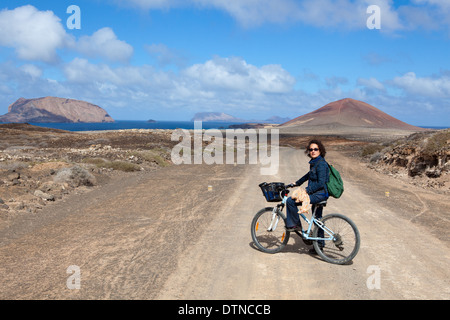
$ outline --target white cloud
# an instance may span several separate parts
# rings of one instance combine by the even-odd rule
[[[332,76],[333,77],[329,77],[325,78],[326,85],[329,87],[334,89],[335,88],[339,87],[340,85],[344,85],[348,84],[348,79],[344,77]]]
[[[317,27],[334,28],[362,28],[366,26],[366,20],[368,16],[366,13],[367,6],[362,6],[362,3],[354,3],[348,0],[341,0],[337,1],[329,0],[306,0],[299,2],[297,13],[298,20],[303,23]]]
[[[94,64],[83,58],[76,58],[65,65],[63,70],[68,83],[74,83],[88,86],[104,84],[111,84],[120,87],[128,88],[132,90],[151,90],[151,85],[160,86],[167,83],[167,74],[163,72],[158,72],[151,66],[146,65],[138,67],[134,66],[127,66],[114,68],[106,64]]]
[[[251,27],[258,26],[264,23],[274,23],[299,22],[318,27],[332,28],[359,29],[366,28],[366,22],[368,15],[366,11],[368,6],[374,4],[380,6],[384,28],[388,30],[394,30],[402,28],[397,12],[392,8],[393,0],[387,0],[279,0],[275,1],[271,0],[187,0],[183,1],[177,0],[138,0],[124,1],[116,0],[120,3],[123,3],[145,9],[166,9],[184,7],[188,6],[200,8],[213,8],[225,11],[238,21],[243,27]]]
[[[69,63],[65,65],[63,70],[67,80],[70,82],[83,84],[101,82],[99,83],[105,82],[118,83],[121,79],[117,75],[108,65],[104,64],[100,64],[98,65],[90,63],[88,60],[80,58],[76,58]]]
[[[425,4],[434,5],[442,9],[446,10],[450,10],[450,2],[447,0],[415,0],[413,1],[419,4]]]
[[[83,36],[77,41],[75,49],[88,57],[100,57],[105,58],[110,61],[119,61],[123,62],[129,60],[133,53],[133,47],[124,41],[118,39],[113,30],[109,27],[105,27],[93,33],[92,36]]]
[[[304,0],[300,2],[299,21],[316,27],[337,29],[341,28],[346,29],[363,29],[367,28],[367,21],[371,14],[367,13],[367,8],[372,5],[376,5],[380,8],[381,24],[381,30],[390,32],[404,29],[401,19],[398,13],[393,7],[393,0],[358,0],[354,1],[350,0]]]
[[[428,77],[419,77],[413,72],[409,72],[400,77],[395,77],[392,81],[393,85],[402,89],[407,93],[415,96],[420,95],[435,98],[450,98],[450,76],[445,74],[441,74],[440,76]]]
[[[56,63],[59,59],[57,49],[69,49],[80,53],[88,57],[95,58],[99,57],[115,62],[125,62],[129,60],[133,53],[133,47],[122,40],[119,40],[112,29],[107,27],[94,32],[91,36],[81,36],[78,41],[67,33],[60,20],[52,11],[40,11],[32,5],[27,5],[11,10],[5,9],[0,12],[0,46],[10,47],[15,49],[18,58],[27,61],[40,61],[48,63]]]
[[[71,62],[64,64],[62,77],[57,75],[54,80],[46,79],[39,66],[28,63],[18,67],[12,61],[0,63],[0,99],[5,102],[3,114],[7,112],[7,106],[19,97],[36,97],[52,95],[89,101],[103,107],[118,119],[139,119],[143,117],[171,120],[189,119],[198,111],[219,111],[249,119],[264,119],[274,115],[295,117],[312,111],[332,101],[350,97],[367,102],[399,119],[416,125],[429,124],[444,125],[448,116],[448,102],[450,98],[450,71],[443,71],[437,75],[426,77],[419,77],[413,72],[382,82],[375,78],[360,78],[357,82],[358,88],[325,87],[307,92],[300,89],[294,89],[295,79],[279,65],[257,66],[248,63],[241,58],[228,58],[216,57],[208,61],[186,68],[177,73],[169,71],[160,71],[149,65],[135,66],[126,65],[113,67],[103,63],[94,63],[82,58],[75,58]],[[400,95],[395,89],[400,88]]]
[[[383,55],[381,55],[375,52],[371,52],[361,57],[363,60],[370,65],[375,66],[379,66],[389,62],[392,62],[392,59],[390,57]]]
[[[380,7],[381,17],[381,31],[397,31],[405,29],[405,24],[404,20],[399,11],[393,8],[394,0],[364,0],[364,7],[371,5],[377,5]]]
[[[298,7],[295,0],[278,0],[276,1],[270,0],[185,0],[116,0],[115,2],[125,6],[132,6],[147,10],[155,10],[159,9],[166,10],[172,8],[189,7],[193,7],[202,9],[207,8],[213,8],[225,11],[238,21],[243,26],[248,27],[262,24],[266,22],[281,23],[291,19],[296,19],[295,16],[298,10]]]
[[[279,65],[266,65],[259,68],[253,65],[248,64],[243,59],[235,57],[231,58],[224,58],[217,57],[202,64],[196,64],[186,69],[183,74],[193,80],[201,83],[204,88],[219,88],[222,90],[232,90],[252,92],[253,91],[269,93],[281,93],[291,91],[296,80],[285,70]]]
[[[408,29],[413,30],[423,29],[428,30],[437,30],[448,29],[450,26],[450,21],[448,18],[450,14],[450,1],[446,0],[415,0],[416,6],[402,6],[398,8],[399,13],[403,18]]]
[[[8,90],[0,93],[0,101],[4,101],[0,108],[5,107],[6,108],[2,114],[7,113],[7,106],[15,101],[20,97],[29,98],[33,98],[51,95],[65,97],[70,97],[72,89],[64,87],[64,85],[55,80],[45,79],[43,76],[43,72],[38,66],[28,63],[18,67],[11,61],[8,61],[0,63],[0,82],[4,88],[8,88]]]
[[[138,7],[138,8],[147,10],[150,9],[161,9],[180,6],[181,5],[185,2],[189,2],[189,0],[115,0],[115,2],[121,5],[128,6],[130,5]]]
[[[357,84],[361,86],[364,86],[370,89],[374,89],[383,91],[385,90],[385,86],[379,81],[375,78],[371,77],[373,78],[366,79],[364,78],[360,78],[357,80]]]
[[[379,5],[381,12],[381,32],[394,33],[400,31],[409,31],[423,28],[433,30],[448,28],[450,24],[448,17],[450,10],[450,0],[415,0],[405,4],[394,5],[394,0],[269,0],[141,0],[116,0],[116,3],[126,6],[132,6],[147,10],[168,10],[172,8],[179,8],[192,7],[201,9],[212,8],[224,11],[234,18],[239,24],[245,27],[255,27],[267,23],[283,24],[288,23],[301,23],[320,28],[339,30],[346,30],[365,29],[367,20],[370,16],[367,12],[367,8],[371,5]]]
[[[160,66],[165,66],[173,64],[179,67],[183,67],[186,63],[186,59],[182,53],[170,48],[163,44],[154,44],[145,46],[145,48],[150,55],[155,58]]]
[[[22,65],[20,68],[24,73],[32,77],[33,78],[39,78],[42,76],[43,72],[40,68],[32,64],[24,64],[26,65]]]
[[[194,0],[193,3],[202,7],[214,7],[226,11],[232,16],[241,24],[245,27],[259,25],[265,22],[276,23],[282,23],[291,20],[296,20],[299,8],[296,2],[291,0],[279,0],[275,1],[271,0],[252,0],[240,1],[218,0]]]
[[[55,62],[57,58],[56,50],[64,47],[70,40],[63,27],[59,18],[50,11],[40,11],[31,5],[27,5],[11,10],[5,9],[0,12],[0,45],[8,47],[14,48],[19,58],[25,60],[30,60],[49,62]]]
[[[124,66],[114,67],[101,63],[94,63],[82,58],[76,58],[65,65],[63,70],[66,80],[59,83],[74,93],[82,93],[83,97],[79,98],[94,102],[105,107],[131,107],[148,112],[154,112],[162,116],[176,110],[176,115],[184,114],[188,118],[201,110],[227,112],[233,114],[238,114],[264,111],[268,112],[274,108],[283,108],[298,104],[297,94],[293,88],[296,80],[279,65],[268,65],[259,67],[249,64],[241,58],[226,58],[216,57],[201,64],[196,64],[184,69],[177,73],[158,70],[148,65],[138,66]]]

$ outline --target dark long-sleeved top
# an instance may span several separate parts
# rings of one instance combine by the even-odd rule
[[[326,185],[329,179],[329,170],[328,165],[325,160],[322,156],[318,156],[317,158],[313,159],[309,162],[310,166],[310,171],[306,174],[300,179],[296,183],[296,185],[301,186],[304,182],[308,181],[308,186],[306,189],[307,194],[313,194],[317,192],[328,193]]]

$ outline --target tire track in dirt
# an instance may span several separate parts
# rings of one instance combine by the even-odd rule
[[[307,171],[308,161],[303,151],[283,148],[280,154],[281,161],[279,174],[271,177],[261,177],[258,168],[249,167],[242,184],[219,215],[216,215],[208,230],[203,234],[201,240],[181,257],[177,270],[171,275],[157,298],[164,299],[318,299],[447,299],[450,295],[447,266],[450,259],[446,246],[427,232],[427,243],[417,243],[417,235],[421,232],[420,227],[405,220],[406,213],[399,214],[386,205],[386,199],[376,195],[385,195],[385,186],[374,183],[372,172],[352,160],[331,152],[329,158],[344,174],[346,181],[346,192],[341,200],[330,199],[324,214],[336,212],[345,214],[355,221],[361,233],[362,243],[360,252],[351,264],[342,266],[327,264],[316,256],[308,254],[309,246],[304,245],[301,239],[294,234],[283,251],[274,255],[260,253],[252,244],[249,227],[254,214],[263,207],[271,205],[265,202],[257,185],[264,181],[279,181],[289,183],[296,180]],[[372,266],[379,268],[381,289],[370,287]],[[433,248],[427,248],[432,242]]]
[[[151,299],[157,294],[169,275],[176,268],[178,256],[194,244],[212,218],[212,214],[208,214],[210,207],[220,208],[223,204],[221,193],[225,194],[237,183],[242,168],[229,168],[218,166],[191,166],[179,167],[173,166],[153,173],[139,174],[112,182],[108,185],[71,198],[65,202],[49,206],[38,216],[29,218],[25,226],[19,221],[7,230],[3,230],[0,249],[2,285],[0,299]],[[81,290],[68,290],[66,283],[68,276],[66,270],[72,264],[81,268]],[[216,186],[211,181],[219,177],[237,178],[224,180]],[[215,192],[207,192],[210,184],[214,185]]]
[[[442,213],[446,205],[444,200],[440,195],[412,186],[375,172],[338,153],[330,152],[330,159],[335,159],[338,167],[343,169],[346,189],[342,198],[336,202],[336,207],[355,221],[360,230],[362,241],[360,251],[364,254],[359,254],[358,258],[363,260],[366,265],[379,267],[381,272],[381,290],[377,290],[380,298],[385,299],[448,299],[450,295],[449,273],[446,266],[450,260],[450,253],[448,249],[449,240],[441,231],[450,227],[446,222],[445,214],[437,219],[432,216],[423,213],[423,207],[432,202],[436,209]],[[427,198],[427,201],[420,199],[421,206],[417,206],[418,193]],[[424,218],[420,221],[412,218],[422,212]],[[390,191],[387,197],[385,191]],[[348,166],[351,161],[354,165]]]
[[[279,173],[273,177],[261,176],[258,167],[249,167],[241,186],[230,199],[227,206],[213,221],[209,230],[204,233],[201,240],[181,258],[177,271],[172,274],[157,299],[218,299],[222,300],[235,299],[336,299],[342,297],[342,289],[334,271],[340,267],[325,263],[318,258],[310,255],[307,251],[311,248],[294,234],[284,250],[280,254],[270,255],[259,252],[253,244],[250,235],[250,224],[254,214],[264,206],[271,206],[264,201],[257,184],[264,181],[279,181],[288,183],[297,180],[300,172],[305,172],[308,166],[306,158],[301,151],[283,148]],[[352,268],[349,273],[354,277],[355,272]],[[352,281],[350,287],[354,286]]]
[[[208,166],[196,165],[165,168],[153,173],[130,175],[84,194],[71,197],[65,201],[48,207],[39,215],[18,221],[7,229],[0,231],[0,275],[2,279],[0,299],[410,299],[448,299],[450,295],[449,275],[448,224],[442,219],[437,221],[443,225],[423,224],[429,216],[425,213],[416,222],[409,221],[422,207],[414,203],[415,195],[402,185],[378,175],[355,161],[331,151],[327,159],[342,171],[347,188],[341,200],[330,199],[324,213],[340,212],[356,222],[362,237],[361,251],[350,265],[341,266],[331,265],[307,253],[309,248],[294,234],[283,252],[273,255],[261,253],[253,245],[250,234],[250,224],[255,212],[268,205],[257,185],[264,181],[280,181],[288,183],[296,180],[308,170],[308,160],[302,151],[283,147],[280,151],[280,170],[276,176],[261,176],[259,166]],[[66,270],[71,264],[81,267],[81,290],[68,290]],[[381,269],[381,290],[369,290],[367,268],[374,265]],[[433,194],[423,193],[424,202],[434,201]],[[388,186],[392,193],[388,199],[384,192]]]

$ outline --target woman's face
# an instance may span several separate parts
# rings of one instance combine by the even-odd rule
[[[320,154],[320,151],[318,145],[313,143],[309,147],[309,154],[312,159],[313,159],[317,158]]]

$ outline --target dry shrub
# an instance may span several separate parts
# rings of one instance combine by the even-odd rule
[[[73,185],[74,187],[85,186],[93,186],[96,184],[96,180],[94,176],[85,169],[79,166],[72,166],[74,167],[60,169],[56,174],[54,178],[55,182],[63,183],[67,183]]]

